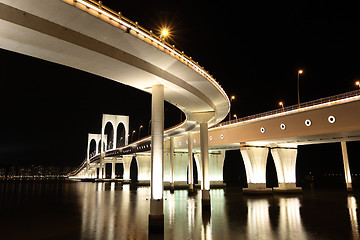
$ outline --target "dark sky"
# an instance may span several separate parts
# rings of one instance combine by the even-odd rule
[[[305,73],[301,76],[300,93],[302,102],[350,91],[356,89],[354,83],[360,76],[360,59],[359,30],[360,22],[357,5],[350,3],[323,1],[227,1],[150,1],[142,2],[103,0],[104,4],[143,26],[156,32],[160,26],[167,25],[171,27],[172,36],[169,41],[197,61],[217,79],[229,95],[235,95],[237,100],[233,102],[232,111],[240,117],[271,110],[278,107],[278,103],[281,99],[286,106],[297,104],[297,69],[302,68]],[[0,164],[21,164],[34,163],[77,166],[85,157],[88,132],[100,133],[102,113],[130,115],[130,129],[138,129],[140,124],[145,126],[145,133],[150,119],[150,95],[108,80],[87,73],[29,57],[1,50],[0,81],[1,91]],[[167,126],[173,125],[180,120],[180,114],[172,107],[167,105]],[[132,104],[134,98],[138,99]]]

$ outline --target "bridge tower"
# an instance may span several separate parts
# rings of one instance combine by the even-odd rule
[[[87,171],[90,171],[90,158],[93,156],[89,156],[93,153],[90,153],[90,146],[92,141],[94,140],[96,145],[95,148],[95,155],[99,153],[99,145],[101,141],[101,134],[95,134],[89,133],[88,136],[87,153]],[[88,177],[92,178],[94,176],[90,176],[87,172]]]
[[[128,145],[128,141],[127,137],[129,132],[129,116],[117,115],[103,114],[102,120],[101,137],[101,143],[102,141],[101,147],[100,164],[99,179],[101,179],[105,178],[105,175],[103,170],[104,166],[104,165],[105,150],[114,149],[118,148],[117,147],[117,139],[118,127],[119,127],[121,123],[124,127],[124,132],[125,130],[124,137],[124,145]],[[112,139],[106,139],[111,142],[110,146],[108,146],[104,144],[105,140],[105,128],[107,124],[108,123],[112,124],[113,134]],[[115,178],[114,174],[112,174],[112,178]],[[112,165],[116,165],[115,164],[115,162],[112,162]]]

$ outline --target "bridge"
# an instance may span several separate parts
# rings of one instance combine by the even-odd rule
[[[190,191],[193,186],[192,174],[189,174],[189,180],[185,177],[188,165],[189,173],[193,172],[193,154],[185,154],[195,152],[194,157],[201,181],[203,211],[210,210],[210,184],[220,184],[222,180],[222,166],[226,149],[239,148],[244,157],[250,190],[266,191],[263,166],[270,147],[277,166],[280,190],[294,189],[294,168],[296,159],[297,145],[330,141],[342,141],[345,162],[347,161],[345,140],[358,140],[359,119],[357,95],[318,105],[281,112],[243,121],[234,122],[224,125],[217,125],[229,114],[230,104],[229,98],[214,77],[190,57],[153,33],[126,18],[119,12],[114,11],[93,0],[0,0],[0,46],[5,49],[67,66],[110,79],[152,94],[151,136],[129,144],[126,138],[128,134],[128,117],[122,116],[104,115],[101,133],[89,135],[88,157],[72,176],[76,178],[104,178],[104,166],[106,162],[122,161],[124,165],[124,179],[128,178],[129,159],[135,154],[138,161],[139,180],[150,184],[151,188],[149,226],[163,226],[163,194],[164,182],[169,182],[170,188],[189,182]],[[164,131],[164,99],[184,112],[186,120],[178,125]],[[105,133],[106,123],[111,123],[113,128],[113,138]],[[95,141],[96,156],[90,156],[91,140]],[[117,138],[119,126],[121,138]]]
[[[295,172],[297,152],[297,147],[301,145],[340,142],[343,151],[344,169],[348,191],[352,189],[350,172],[347,154],[346,141],[360,141],[360,127],[358,110],[360,106],[360,90],[302,103],[300,107],[296,105],[217,124],[209,129],[209,173],[210,185],[215,186],[223,185],[223,165],[225,157],[225,151],[237,149],[241,152],[244,162],[247,177],[248,187],[243,191],[254,193],[264,193],[273,191],[266,188],[266,166],[269,150],[275,162],[279,185],[274,191],[291,192],[300,190],[296,185],[296,177]],[[150,184],[150,163],[151,137],[149,136],[121,147],[114,147],[111,143],[122,137],[116,134],[110,134],[112,139],[108,139],[106,134],[101,138],[101,134],[89,134],[88,145],[88,156],[76,171],[72,173],[72,178],[89,179],[102,179],[105,171],[104,167],[99,171],[100,161],[112,163],[111,179],[115,179],[115,163],[123,163],[123,178],[125,182],[130,182],[130,164],[134,157],[137,163],[139,184]],[[165,155],[164,184],[171,188],[188,186],[192,189],[193,180],[189,171],[192,161],[192,156],[195,156],[195,168],[199,174],[198,178],[202,180],[202,163],[200,159],[200,140],[199,131],[192,131],[165,138]],[[103,115],[103,128],[112,119],[111,125],[115,126],[121,123],[120,118],[129,119],[125,116]],[[101,161],[101,150],[96,146],[100,145],[101,139],[105,140],[106,150]],[[91,149],[90,142],[94,143]]]

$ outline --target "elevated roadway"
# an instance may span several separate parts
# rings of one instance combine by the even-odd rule
[[[171,134],[195,128],[197,125],[192,113],[212,111],[216,114],[209,122],[209,126],[216,124],[226,117],[230,106],[229,99],[224,91],[212,76],[192,59],[170,45],[162,41],[154,34],[113,11],[93,1],[53,0],[0,0],[0,47],[12,51],[31,56],[84,71],[151,93],[152,86],[161,83],[164,87],[164,99],[177,107],[185,113],[187,119],[177,130],[167,133]],[[61,84],[61,80],[52,75],[48,81],[54,81],[54,84]]]

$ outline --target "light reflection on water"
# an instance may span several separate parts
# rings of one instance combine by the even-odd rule
[[[247,196],[241,194],[240,190],[214,189],[211,193],[211,215],[203,214],[201,208],[201,196],[200,192],[193,196],[189,197],[186,190],[176,190],[173,195],[168,191],[164,191],[164,210],[165,218],[163,239],[302,239],[359,239],[359,232],[357,204],[358,196],[341,193],[320,192],[291,195]],[[13,183],[0,182],[0,229],[2,233],[1,239],[18,239],[22,238],[33,239],[109,239],[148,239],[148,232],[147,228],[149,208],[150,187],[140,187],[131,190],[130,185],[122,185],[118,183]],[[16,231],[19,227],[23,231]],[[34,221],[29,221],[29,217]]]

